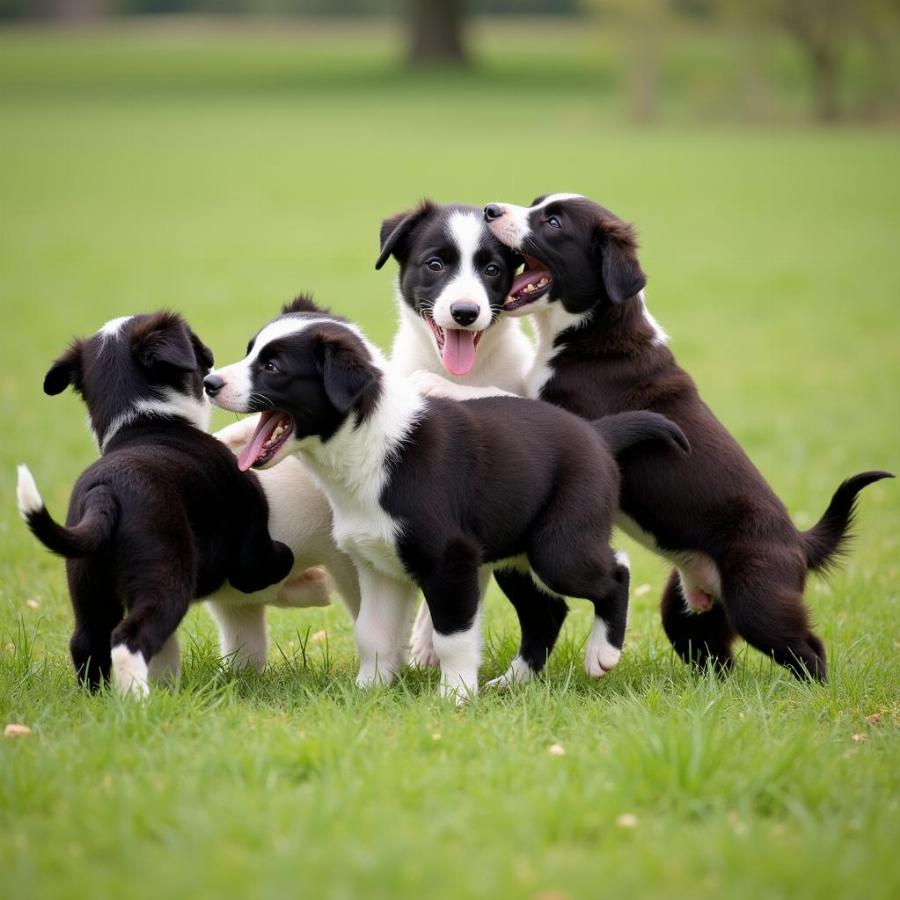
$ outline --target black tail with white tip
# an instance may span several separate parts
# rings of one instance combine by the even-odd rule
[[[591,423],[605,441],[615,457],[628,448],[637,444],[650,441],[661,441],[686,454],[690,453],[690,445],[687,438],[679,426],[663,415],[648,411],[633,411],[606,416]]]
[[[118,509],[115,499],[106,487],[98,485],[87,494],[83,516],[77,525],[66,527],[57,523],[48,512],[32,475],[26,465],[20,465],[18,469],[17,494],[19,512],[34,535],[50,550],[66,558],[86,557],[94,553],[107,542],[115,526],[118,515]]]

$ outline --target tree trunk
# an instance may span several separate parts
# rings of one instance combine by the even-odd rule
[[[50,16],[59,22],[76,25],[94,21],[100,17],[102,4],[96,0],[52,0],[48,5]]]
[[[408,18],[410,31],[410,41],[409,56],[411,62],[416,65],[441,64],[451,64],[460,65],[466,62],[462,33],[463,11],[463,0],[409,0]]]
[[[814,88],[816,95],[816,108],[817,118],[824,123],[832,123],[838,120],[840,113],[838,90],[838,52],[835,45],[824,42],[811,48],[811,59],[813,68]]]

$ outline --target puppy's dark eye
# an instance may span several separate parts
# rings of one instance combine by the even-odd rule
[[[444,268],[444,263],[440,258],[436,257],[432,257],[426,261],[426,265],[431,271],[438,272],[442,271]]]
[[[500,269],[498,265],[494,263],[491,263],[486,266],[484,270],[484,274],[489,277],[495,277],[500,274]]]
[[[274,359],[269,359],[264,366],[265,371],[272,373],[276,373],[280,372],[280,368],[277,363]]]
[[[561,225],[560,220],[555,216],[551,216],[546,220],[546,224],[553,228],[560,229]]]

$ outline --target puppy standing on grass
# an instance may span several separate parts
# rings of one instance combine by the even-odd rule
[[[437,204],[426,200],[413,208],[388,217],[381,223],[378,270],[392,258],[398,263],[396,299],[399,321],[391,353],[392,368],[421,392],[428,393],[431,378],[444,385],[444,376],[463,386],[497,386],[514,394],[523,394],[534,351],[517,320],[500,315],[519,257],[491,236],[480,208],[457,204]],[[292,602],[286,605],[307,606],[327,602],[324,589],[316,592],[314,580],[304,592],[302,569],[310,565],[325,565],[354,619],[360,604],[355,568],[333,543],[329,503],[299,459],[289,458],[278,466],[259,473],[270,504],[271,531],[291,546],[296,558],[295,574],[288,581]],[[222,591],[207,604],[219,626],[221,653],[238,663],[264,664],[266,641],[264,603],[281,603],[234,596],[227,598]],[[420,665],[436,665],[430,620],[424,614],[417,622],[410,647],[413,661]],[[497,583],[524,608],[532,604],[530,594],[536,590],[527,574],[508,570],[496,573]],[[235,451],[243,450],[254,433],[257,417],[248,417],[221,430],[215,435]],[[539,647],[530,650],[542,658]]]
[[[178,673],[179,657],[176,631],[192,600],[214,592],[227,580],[240,591],[256,592],[286,577],[294,561],[289,548],[269,538],[266,500],[255,477],[241,473],[230,450],[205,432],[210,417],[202,380],[213,365],[213,356],[178,315],[165,312],[114,319],[89,339],[76,341],[51,367],[44,380],[44,392],[55,396],[71,385],[83,396],[102,456],[80,476],[73,491],[65,528],[52,519],[26,466],[18,467],[18,499],[20,512],[35,536],[49,549],[65,557],[70,594],[75,614],[75,630],[69,646],[78,676],[94,689],[112,673],[121,692],[147,695],[148,680]]]
[[[422,398],[404,377],[399,377],[355,326],[320,309],[301,296],[255,336],[244,359],[205,378],[206,390],[218,406],[237,412],[262,412],[254,438],[241,457],[242,465],[274,465],[292,452],[300,453],[327,493],[333,509],[335,541],[354,558],[360,577],[361,609],[354,628],[361,662],[357,684],[389,683],[403,664],[417,584],[422,587],[435,627],[434,646],[441,665],[441,693],[461,699],[476,692],[481,643],[479,608],[486,577],[493,568],[525,570],[555,595],[582,597],[595,604],[595,625],[587,649],[587,669],[597,675],[617,664],[624,639],[628,598],[628,568],[608,547],[620,484],[614,455],[645,441],[688,449],[683,433],[665,418],[652,413],[631,413],[590,423],[550,405],[514,398],[493,398],[459,402]],[[519,665],[515,660],[505,678],[517,678]]]
[[[503,309],[510,315],[535,314],[538,352],[528,386],[528,396],[541,398],[588,419],[634,410],[653,410],[680,424],[692,444],[692,455],[663,458],[659,448],[645,444],[622,455],[621,525],[626,532],[676,565],[662,596],[662,618],[667,635],[682,658],[702,667],[710,661],[723,670],[732,667],[732,643],[737,634],[800,677],[826,678],[826,658],[823,643],[810,627],[802,596],[808,572],[827,568],[845,545],[857,493],[872,482],[893,476],[883,471],[862,472],[840,485],[820,521],[810,531],[797,531],[784,506],[747,456],[702,400],[692,379],[676,362],[667,345],[668,338],[645,307],[643,292],[646,280],[636,254],[636,239],[632,227],[599,205],[577,194],[555,194],[537,198],[529,208],[497,202],[485,207],[485,218],[496,237],[526,257],[525,269],[515,280]]]

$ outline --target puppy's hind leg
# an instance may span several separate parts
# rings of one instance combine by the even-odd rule
[[[209,600],[206,605],[218,627],[220,642],[220,652],[222,659],[236,670],[240,670],[250,667],[261,673],[266,666],[268,645],[265,618],[265,606],[260,604],[232,605]]]
[[[70,641],[70,653],[79,680],[91,690],[95,691],[111,676],[111,634],[122,619],[123,611],[110,585],[97,580],[90,564],[82,560],[69,560],[67,564],[68,581],[75,618],[75,628]]]
[[[585,669],[592,678],[600,678],[617,665],[621,657],[627,625],[630,577],[630,562],[624,551],[615,551],[612,571],[607,580],[607,586],[598,597],[589,597],[595,606],[595,619],[585,652]]]
[[[586,645],[585,668],[590,677],[599,678],[616,666],[621,656],[627,624],[630,572],[627,556],[623,552],[614,553],[608,548],[592,548],[588,554],[583,556],[573,553],[572,545],[559,540],[554,547],[545,541],[536,545],[529,557],[537,574],[548,587],[562,595],[587,599],[593,603],[595,611],[594,624]]]
[[[689,610],[682,588],[682,581],[677,570],[672,570],[661,598],[661,613],[664,630],[672,645],[684,662],[689,663],[702,670],[712,661],[718,673],[725,674],[733,668],[733,660],[731,647],[735,636],[734,630],[721,603],[713,603],[706,612],[696,612]]]
[[[494,572],[496,582],[515,608],[521,629],[521,641],[519,651],[504,674],[485,685],[503,689],[515,684],[524,684],[541,672],[554,647],[568,611],[565,600],[559,595],[549,594],[538,587],[529,573],[515,569],[505,569]]]

